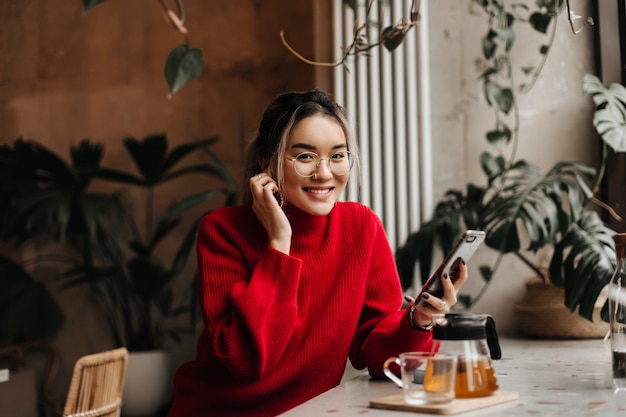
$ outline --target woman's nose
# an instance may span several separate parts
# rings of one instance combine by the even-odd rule
[[[317,179],[327,179],[332,178],[333,174],[331,170],[330,169],[330,161],[326,159],[320,159],[317,169],[316,176]]]

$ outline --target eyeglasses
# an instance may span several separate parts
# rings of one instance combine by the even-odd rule
[[[341,176],[345,175],[352,169],[354,158],[349,151],[334,152],[329,158],[320,158],[320,156],[313,152],[304,152],[300,153],[293,158],[286,158],[294,163],[294,167],[297,174],[303,177],[312,177],[319,169],[320,164],[322,161],[326,161],[330,170],[334,175]]]

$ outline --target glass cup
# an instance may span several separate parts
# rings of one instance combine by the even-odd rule
[[[396,357],[391,357],[384,362],[384,372],[386,376],[403,389],[404,400],[407,404],[418,405],[451,402],[455,396],[456,356],[447,353],[423,352],[405,352]],[[399,365],[401,379],[389,368],[393,364]]]

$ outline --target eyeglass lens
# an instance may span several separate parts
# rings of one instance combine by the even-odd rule
[[[335,175],[345,175],[351,170],[353,163],[352,155],[347,151],[333,153],[329,158],[321,158],[316,154],[312,152],[304,152],[297,155],[293,160],[295,169],[298,174],[304,177],[312,177],[319,168],[322,161],[326,161],[331,172]]]

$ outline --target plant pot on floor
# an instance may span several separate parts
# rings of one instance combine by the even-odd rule
[[[609,324],[603,321],[600,316],[601,309],[606,299],[606,295],[602,293],[595,305],[592,322],[582,317],[576,312],[571,312],[564,304],[564,290],[551,284],[536,280],[526,282],[526,292],[523,298],[515,307],[516,314],[522,335],[533,338],[554,339],[578,339],[601,338],[605,336],[609,329]]]
[[[127,374],[123,397],[122,416],[127,417],[153,417],[170,401],[172,372],[170,362],[170,356],[168,352],[163,350],[143,351],[130,352]]]

